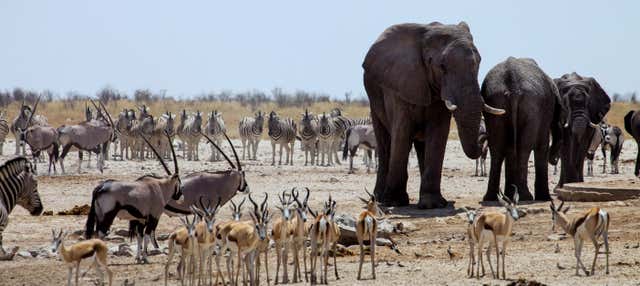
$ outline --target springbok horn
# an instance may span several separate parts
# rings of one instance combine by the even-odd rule
[[[457,105],[453,104],[449,99],[445,100],[445,104],[448,110],[452,112],[456,110],[457,109]]]
[[[205,206],[205,205],[203,201],[204,196],[200,196],[199,199],[200,208],[206,211],[208,209]],[[209,204],[210,206],[210,201]]]
[[[252,198],[251,193],[247,196],[249,196],[249,201],[253,204],[254,208],[254,212],[257,211],[259,210],[257,209],[259,209],[257,204]]]
[[[268,193],[265,192],[265,194],[264,192],[265,196],[264,200],[261,205],[261,210],[265,211],[266,209],[266,205],[268,197]]]
[[[310,192],[309,188],[307,187],[305,187],[306,191],[306,195],[304,200],[305,204],[307,203],[309,198]]]
[[[214,208],[212,212],[212,214],[215,214],[218,210],[220,206],[221,202],[221,198],[222,197],[218,196],[218,200],[215,207]]]
[[[234,212],[237,210],[237,206],[233,200],[230,200],[231,204],[232,204],[232,208]]]
[[[142,133],[139,133],[139,136],[142,137],[145,142],[150,148],[156,156],[160,162],[165,171],[166,171],[167,175],[171,176],[172,175],[168,167],[160,155],[157,151]]]
[[[200,130],[200,134],[204,136],[207,140],[210,143],[220,152],[230,165],[233,168],[231,169],[236,169],[236,167],[230,159],[222,150],[217,144],[215,144],[213,140],[201,131]]]
[[[375,197],[370,193],[366,187],[365,188],[365,191],[370,197],[371,198]]]
[[[237,163],[238,171],[241,171],[242,169],[241,164],[239,160],[239,158],[234,146],[229,138],[226,133],[227,132],[223,132],[223,134],[231,147],[235,158]]]
[[[564,204],[564,201],[561,201],[561,203],[559,207],[557,209],[559,212],[561,210]]]
[[[238,206],[238,208],[242,208],[242,206],[246,200],[246,198],[243,198],[243,199]]]
[[[497,115],[502,115],[506,113],[507,112],[503,109],[496,108],[489,105],[485,103],[483,109],[484,107],[484,111],[490,114]]]

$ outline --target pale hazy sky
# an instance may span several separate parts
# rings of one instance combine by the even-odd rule
[[[117,1],[55,0],[41,1],[1,0],[0,5],[0,89],[11,89],[17,86],[39,90],[47,88],[61,94],[71,90],[92,94],[106,85],[131,93],[138,88],[148,88],[155,91],[166,89],[169,95],[188,96],[208,91],[226,89],[241,91],[257,88],[267,91],[276,85],[287,90],[303,89],[340,96],[346,91],[353,91],[354,95],[364,94],[361,63],[370,45],[385,28],[393,24],[407,22],[428,23],[434,21],[457,23],[462,20],[468,22],[482,58],[479,82],[491,67],[509,56],[534,58],[550,76],[555,77],[573,71],[596,78],[609,93],[640,90],[638,70],[640,66],[640,1],[437,1],[297,1]]]

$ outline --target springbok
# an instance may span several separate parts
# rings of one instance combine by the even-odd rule
[[[101,268],[107,271],[109,281],[108,285],[111,286],[113,273],[108,267],[107,262],[108,248],[105,242],[99,239],[93,239],[81,241],[69,247],[66,247],[63,242],[67,234],[61,230],[58,234],[52,228],[52,244],[51,251],[54,253],[59,253],[59,256],[63,262],[67,264],[68,271],[67,280],[67,285],[71,286],[71,278],[74,266],[76,268],[75,285],[79,285],[78,282],[80,269],[80,262],[86,258],[93,257],[95,267],[100,277],[99,281],[103,282],[103,274]]]
[[[318,251],[318,245],[321,245],[321,257],[322,255],[321,267],[320,284],[327,284],[328,259],[329,251],[329,246],[331,243],[334,254],[334,273],[338,281],[340,279],[338,274],[336,256],[337,242],[341,234],[340,230],[334,220],[336,208],[336,202],[329,197],[329,200],[325,204],[323,212],[316,215],[313,223],[310,229],[311,259],[311,284],[316,284],[317,282],[316,270]]]
[[[574,243],[576,263],[576,270],[575,274],[579,276],[579,269],[583,270],[587,276],[595,274],[595,266],[601,244],[598,243],[598,238],[602,237],[604,241],[606,260],[606,274],[609,274],[609,248],[608,231],[610,219],[609,215],[605,210],[598,208],[592,208],[587,211],[568,219],[566,214],[570,207],[563,209],[564,201],[556,208],[552,200],[550,206],[552,213],[552,231],[555,231],[555,227],[559,226],[568,234],[574,238]],[[590,273],[588,272],[581,260],[581,254],[584,241],[591,241],[595,249],[594,257]]]
[[[491,270],[494,277],[499,279],[500,275],[500,253],[502,253],[502,278],[506,280],[505,267],[505,260],[506,250],[512,231],[513,224],[519,219],[519,215],[517,207],[519,196],[516,185],[512,185],[515,189],[514,200],[512,201],[500,191],[497,196],[500,202],[507,210],[506,214],[498,212],[492,211],[482,213],[477,219],[475,227],[475,235],[478,239],[478,259],[482,262],[482,254],[483,246],[485,242],[489,243],[489,249],[493,243],[496,249],[496,273],[494,274],[490,258],[489,250],[487,252],[487,259]],[[483,263],[479,263],[476,275],[479,279],[480,266],[479,265]],[[502,248],[500,248],[500,241],[502,244]]]
[[[265,272],[267,284],[269,286],[270,282],[268,263],[268,254],[270,247],[270,236],[267,232],[267,236],[264,240],[260,241],[255,251],[256,251],[255,256],[256,286],[259,286],[260,282],[260,254],[264,252],[265,260],[264,258],[265,266]],[[269,213],[267,203],[268,198],[268,194],[264,193],[265,197],[259,208],[256,202],[252,198],[250,193],[249,196],[249,201],[253,204],[254,208],[254,215],[257,217],[266,212],[267,213],[266,217],[269,218]]]
[[[294,266],[293,283],[299,282],[301,278],[301,271],[299,257],[299,252],[302,251],[304,268],[305,282],[308,282],[307,267],[307,259],[305,243],[307,239],[307,233],[305,225],[306,225],[307,219],[308,201],[310,193],[309,189],[305,187],[306,193],[304,200],[300,201],[298,191],[294,188],[292,191],[292,195],[296,203],[296,207],[291,222],[292,240],[294,259]]]
[[[469,261],[467,269],[467,274],[470,279],[474,276],[474,267],[476,263],[475,256],[475,250],[474,252],[475,247],[478,242],[478,238],[475,233],[475,225],[477,214],[475,210],[470,210],[463,208],[466,214],[467,220],[467,240],[470,248],[469,253]],[[482,263],[482,275],[484,276],[484,266]],[[486,254],[489,255],[489,250]]]
[[[291,212],[293,205],[292,195],[283,191],[279,197],[280,205],[275,207],[281,211],[281,217],[277,219],[274,223],[272,231],[272,238],[275,243],[276,252],[277,258],[275,283],[278,284],[279,280],[280,267],[282,264],[283,270],[282,283],[289,283],[288,270],[288,254],[291,243],[292,231],[290,223],[292,216]]]
[[[377,234],[377,217],[383,214],[378,205],[376,197],[370,193],[364,188],[369,198],[365,199],[360,197],[358,198],[366,204],[366,210],[359,215],[356,224],[356,235],[360,249],[360,256],[357,280],[361,280],[361,273],[365,255],[364,250],[364,241],[368,240],[370,244],[370,249],[372,273],[372,278],[376,280],[375,265],[375,250]]]
[[[171,148],[174,162],[174,173],[172,174],[161,156],[145,137],[142,137],[145,142],[151,148],[166,172],[168,176],[145,175],[132,182],[127,182],[111,180],[107,180],[99,184],[93,191],[90,212],[87,220],[85,234],[86,238],[91,238],[97,229],[99,239],[105,237],[116,216],[129,222],[129,233],[137,235],[138,248],[136,258],[137,262],[148,263],[147,256],[147,247],[150,237],[155,247],[158,247],[154,235],[158,223],[167,203],[171,200],[178,200],[182,195],[178,164],[173,148]],[[142,249],[144,238],[144,251]]]
[[[220,198],[215,206],[211,206],[211,201],[207,202],[206,207],[202,200],[200,200],[200,206],[198,207],[193,206],[191,211],[200,217],[200,221],[196,226],[196,235],[200,254],[199,256],[200,260],[198,272],[198,285],[202,281],[210,283],[212,282],[212,259],[211,261],[215,246],[215,229],[214,225],[216,220],[216,214],[220,205]],[[203,277],[204,266],[207,266],[207,277]]]
[[[200,252],[198,246],[198,240],[196,237],[196,216],[194,213],[192,221],[189,221],[188,215],[179,218],[183,226],[169,235],[168,242],[168,254],[167,261],[164,268],[165,286],[167,285],[168,274],[168,270],[173,258],[176,247],[180,247],[180,260],[177,268],[178,278],[183,286],[187,274],[191,274],[190,284],[194,286],[194,280],[196,259],[200,258]]]

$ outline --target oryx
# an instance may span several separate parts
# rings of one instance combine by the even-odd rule
[[[16,139],[15,141],[16,147],[15,151],[15,155],[21,154],[24,155],[25,153],[25,146],[20,144],[20,139],[21,137],[20,132],[34,125],[48,125],[47,118],[41,115],[37,115],[31,116],[36,113],[31,107],[25,104],[23,99],[18,115],[14,119],[11,125],[11,131]],[[39,101],[39,96],[37,102]]]
[[[35,113],[37,109],[40,98],[38,98],[30,115],[25,125],[30,127],[19,130],[19,138],[15,141],[19,141],[22,147],[26,142],[30,147],[34,161],[34,172],[37,173],[36,166],[36,161],[40,156],[42,150],[47,151],[49,159],[48,173],[50,174],[52,164],[54,169],[54,173],[56,172],[55,165],[58,155],[58,134],[55,128],[52,127],[47,124],[37,125],[31,125]]]
[[[184,177],[182,181],[183,193],[184,199],[179,201],[170,201],[165,207],[165,213],[169,215],[183,214],[187,214],[191,213],[190,206],[196,204],[202,196],[207,200],[212,202],[220,198],[222,204],[224,204],[236,195],[237,192],[248,194],[250,189],[236,151],[226,133],[222,133],[231,147],[236,161],[235,165],[216,143],[215,144],[211,138],[204,134],[203,135],[222,155],[227,161],[231,167],[231,170],[219,171],[203,171],[192,173]]]
[[[148,263],[146,256],[147,247],[150,237],[156,249],[158,246],[153,235],[166,205],[170,200],[177,200],[182,196],[181,183],[178,166],[173,147],[171,149],[174,162],[174,173],[172,174],[161,156],[145,137],[140,136],[155,154],[168,176],[145,175],[132,182],[127,182],[111,180],[107,180],[99,184],[93,191],[90,211],[86,224],[85,236],[90,239],[96,230],[99,238],[105,237],[115,217],[129,221],[129,231],[131,236],[136,235],[138,244],[136,262]],[[170,136],[166,135],[168,140]]]
[[[72,147],[77,147],[79,154],[78,173],[80,173],[82,157],[82,151],[87,151],[97,153],[98,157],[97,167],[102,173],[104,164],[104,157],[101,155],[106,152],[109,141],[113,141],[116,137],[113,121],[110,116],[104,105],[100,102],[101,109],[92,101],[99,113],[105,112],[107,116],[102,118],[80,123],[81,124],[67,126],[63,125],[57,129],[59,136],[59,143],[62,148],[62,153],[60,156],[60,165],[63,173],[65,173],[64,164],[64,159]]]

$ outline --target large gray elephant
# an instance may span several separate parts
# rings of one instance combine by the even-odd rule
[[[560,93],[560,103],[562,107],[559,129],[561,136],[560,156],[561,160],[561,173],[558,187],[562,187],[566,183],[579,182],[583,182],[583,172],[584,160],[587,153],[593,133],[595,129],[605,116],[610,108],[610,98],[595,79],[590,77],[583,77],[574,72],[574,73],[564,75],[560,78],[554,80]],[[557,157],[557,153],[551,153],[550,160]]]
[[[533,59],[508,57],[508,59],[498,64],[488,72],[482,85],[481,94],[486,104],[507,110],[505,116],[485,115],[491,159],[491,166],[487,191],[483,199],[487,201],[497,201],[503,162],[505,166],[505,194],[512,198],[514,190],[511,186],[516,186],[521,200],[534,200],[527,186],[528,163],[531,152],[534,151],[535,169],[535,200],[550,200],[548,181],[549,138],[552,126],[557,126],[560,115],[559,95],[558,90],[552,79],[542,71]],[[557,149],[559,141],[559,136],[554,136],[552,145]]]
[[[389,206],[408,206],[409,198],[406,190],[408,157],[412,143],[415,148],[421,175],[419,208],[439,208],[447,205],[440,188],[442,167],[452,113],[456,121],[463,150],[468,157],[474,159],[480,155],[481,149],[477,142],[480,120],[483,109],[496,114],[505,112],[485,105],[481,97],[477,76],[481,58],[474,44],[468,25],[462,22],[457,25],[445,25],[435,22],[427,25],[417,24],[403,24],[392,26],[385,30],[369,50],[364,61],[364,83],[370,102],[372,119],[378,147],[379,163],[375,193],[382,203]]]
[[[637,111],[631,110],[626,114],[624,118],[624,122],[625,130],[633,137],[636,142],[638,149],[636,156],[634,171],[635,176],[640,176],[640,111],[636,110]]]

